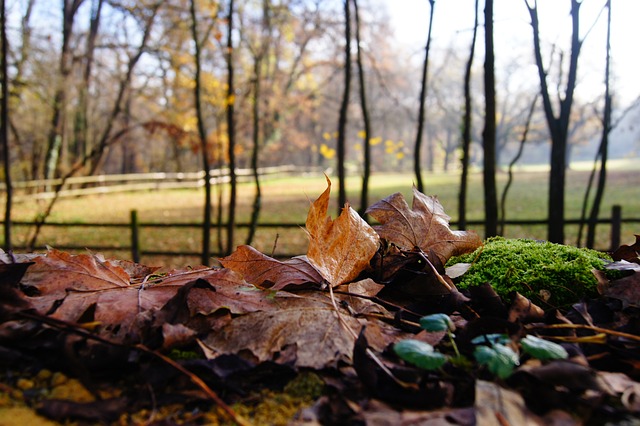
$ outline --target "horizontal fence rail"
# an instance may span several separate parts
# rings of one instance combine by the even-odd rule
[[[61,197],[70,197],[120,192],[171,189],[187,189],[203,187],[205,182],[205,171],[187,172],[168,173],[162,172],[84,176],[72,177],[65,179],[55,179],[24,181],[15,182],[11,185],[14,192],[14,200],[18,202],[28,199],[50,199],[57,195]],[[299,176],[321,173],[323,169],[316,167],[302,167],[290,165],[265,167],[257,169],[260,177]],[[230,180],[228,168],[209,170],[209,179],[212,184],[226,183]],[[246,182],[253,179],[254,169],[236,169],[236,175],[239,182]],[[6,192],[6,183],[0,183],[0,192]]]
[[[186,223],[170,223],[138,222],[136,211],[132,211],[130,223],[80,223],[58,222],[45,222],[44,227],[69,228],[93,228],[102,227],[109,228],[128,229],[130,233],[130,243],[126,245],[94,245],[90,247],[75,245],[57,245],[55,249],[66,250],[83,250],[87,248],[93,250],[126,251],[131,253],[131,259],[136,262],[140,261],[141,256],[201,256],[201,251],[177,251],[141,250],[141,240],[144,228],[166,228],[201,229],[203,224],[194,222]],[[640,218],[622,218],[622,211],[620,206],[613,206],[611,216],[607,218],[600,218],[597,223],[611,226],[610,245],[610,251],[620,246],[621,228],[622,223],[640,223]],[[302,228],[305,224],[299,223],[264,223],[257,223],[257,228]],[[504,221],[504,225],[547,225],[547,220],[508,220]],[[35,222],[23,221],[12,221],[13,226],[34,226]],[[565,225],[578,225],[584,222],[579,219],[566,219]],[[469,220],[466,225],[477,226],[485,225],[483,220]],[[302,254],[303,253],[294,253],[290,254],[278,254],[278,258],[287,258]],[[252,225],[248,223],[235,223],[236,228],[247,228]],[[226,223],[213,224],[211,229],[226,228]],[[27,249],[26,247],[14,246],[15,251]],[[212,253],[212,257],[224,256],[224,253]],[[452,222],[450,227],[455,228],[458,223]],[[37,250],[45,247],[36,247]]]

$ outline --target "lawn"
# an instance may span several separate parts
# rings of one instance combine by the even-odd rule
[[[202,216],[203,190],[167,190],[87,196],[80,198],[61,199],[56,204],[49,220],[53,222],[98,223],[129,223],[130,210],[137,210],[140,223],[198,223]],[[309,205],[326,187],[323,175],[272,179],[262,183],[263,198],[260,219],[261,223],[304,223]],[[547,172],[520,168],[516,174],[506,202],[507,219],[545,219],[547,212]],[[131,235],[127,228],[82,227],[66,228],[46,226],[38,239],[38,246],[63,247],[69,245],[97,248],[108,246],[128,247]],[[637,191],[637,184],[640,180],[640,170],[626,162],[610,171],[601,217],[609,217],[612,205],[619,204],[623,209],[623,217],[640,217],[640,198]],[[140,236],[142,251],[189,251],[196,252],[200,251],[201,231],[194,228],[174,228],[142,227]],[[306,251],[306,236],[302,228],[260,228],[252,245],[263,252],[283,255],[302,254]],[[425,174],[426,195],[437,195],[452,220],[457,221],[459,173],[439,174]],[[395,192],[402,192],[410,204],[413,179],[412,174],[385,174],[372,176],[369,205]],[[567,174],[566,218],[579,218],[588,174],[584,167],[576,166]],[[468,199],[468,220],[479,220],[483,219],[482,175],[478,172],[471,175]],[[240,184],[237,223],[247,223],[250,218],[254,192],[253,184]],[[32,221],[45,206],[45,202],[28,201],[14,204],[13,221]],[[546,234],[545,226],[525,226],[507,225],[504,236],[544,239]],[[157,257],[143,255],[142,263],[180,266],[197,263],[198,258],[194,256]],[[347,194],[354,208],[359,209],[359,189],[361,182],[357,176],[347,179]],[[610,226],[599,225],[597,237],[597,249],[608,249]],[[15,245],[20,246],[26,242],[29,229],[24,226],[15,226],[13,235]],[[622,230],[623,242],[633,242],[633,233],[640,233],[637,224],[625,224]],[[119,250],[99,250],[109,257],[130,258],[129,249]],[[576,244],[577,226],[566,226],[566,244]],[[236,235],[236,245],[245,243],[247,229],[239,228]],[[506,182],[507,173],[499,173],[498,180],[500,194]],[[217,252],[217,230],[212,230],[212,250]],[[218,192],[214,192],[214,212],[218,206]],[[333,177],[333,194],[337,194],[337,178]],[[338,209],[335,201],[330,211],[335,215]],[[482,236],[484,232],[481,226],[473,226]]]

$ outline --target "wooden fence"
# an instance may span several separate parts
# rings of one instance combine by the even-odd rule
[[[57,188],[58,196],[67,197],[118,192],[186,188],[198,188],[204,185],[205,175],[203,171],[188,173],[158,173],[107,175],[74,177],[63,180],[59,179],[19,182],[14,183],[14,199],[18,202],[22,199],[50,199],[56,194],[53,188]],[[145,228],[181,228],[202,229],[202,223],[140,223],[136,212],[132,210],[129,223],[76,223],[47,221],[43,227],[68,228],[111,228],[129,231],[130,237],[128,245],[92,245],[90,249],[98,251],[125,251],[131,253],[131,259],[138,261],[143,256],[190,256],[199,257],[202,253],[193,251],[177,251],[141,250],[141,242]],[[610,249],[615,249],[621,244],[621,227],[623,223],[640,223],[640,218],[623,218],[621,206],[613,206],[610,218],[600,218],[598,224],[610,225]],[[280,166],[259,168],[260,177],[295,176],[320,173],[322,170],[314,168],[302,168],[294,166]],[[547,226],[547,221],[543,219],[526,220],[505,220],[504,225]],[[227,169],[210,170],[209,177],[212,183],[226,182],[229,178]],[[300,228],[302,223],[259,223],[257,228]],[[247,181],[253,179],[253,169],[237,169],[236,173],[239,181]],[[55,245],[58,250],[84,250],[86,246],[74,245]],[[34,222],[20,221],[11,221],[14,226],[35,226]],[[566,219],[565,225],[578,225],[583,222],[579,219]],[[484,221],[467,221],[468,226],[483,226]],[[249,223],[237,223],[236,228],[249,228]],[[280,257],[290,257],[301,253],[280,254]],[[26,247],[14,246],[14,251],[25,250]],[[226,224],[215,224],[212,230],[219,226],[226,228]],[[0,192],[5,190],[4,184],[0,182]],[[223,253],[212,253],[212,256],[221,256]],[[458,223],[452,222],[451,226],[455,229]]]
[[[91,250],[102,251],[127,251],[131,253],[131,259],[139,263],[141,256],[200,256],[201,252],[177,251],[167,251],[141,250],[140,240],[145,228],[183,228],[202,229],[202,223],[150,223],[138,222],[137,211],[131,211],[129,223],[79,223],[57,222],[46,222],[44,227],[74,228],[72,227],[88,228],[103,227],[129,230],[130,236],[130,244],[126,246],[91,246]],[[610,241],[610,250],[619,247],[621,240],[621,227],[623,223],[640,223],[640,218],[623,218],[621,206],[613,206],[610,218],[600,218],[597,223],[611,226]],[[504,225],[523,225],[546,226],[547,220],[507,220]],[[299,223],[259,223],[257,228],[298,228],[304,225]],[[55,249],[68,250],[84,250],[87,246],[71,245],[57,245]],[[34,226],[33,222],[15,221],[11,223],[16,226]],[[565,225],[579,225],[582,221],[578,219],[567,219]],[[482,226],[484,221],[468,221],[469,226]],[[293,253],[289,254],[281,254],[278,256],[285,259],[302,253]],[[251,225],[247,223],[238,223],[235,227],[246,228]],[[211,253],[214,258],[225,254],[219,253]],[[218,226],[225,227],[226,223],[211,227],[214,231]],[[26,248],[17,246],[13,249],[17,251]],[[451,225],[454,229],[457,224],[452,221]]]
[[[66,179],[55,179],[14,182],[12,186],[14,193],[14,199],[17,203],[25,199],[50,199],[54,197],[57,191],[59,197],[68,197],[119,192],[172,189],[180,189],[199,188],[204,186],[205,178],[204,171],[195,172],[163,173],[165,172],[104,175],[71,177]],[[317,174],[321,172],[321,168],[286,165],[282,166],[266,167],[258,169],[261,178],[283,176],[298,176],[312,173]],[[229,169],[210,169],[209,178],[212,184],[229,182]],[[245,182],[253,179],[253,169],[236,169],[236,175],[239,182]],[[6,183],[0,183],[0,192],[6,192]]]

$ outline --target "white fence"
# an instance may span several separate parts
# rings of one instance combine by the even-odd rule
[[[119,192],[170,189],[200,188],[204,186],[205,178],[204,170],[199,172],[171,173],[158,172],[154,173],[146,173],[103,175],[71,177],[66,179],[55,179],[14,182],[12,186],[14,191],[14,200],[19,201],[25,199],[52,199],[56,193],[54,189],[62,185],[58,192],[58,197],[68,197]],[[298,176],[321,173],[322,169],[289,165],[259,168],[258,172],[262,178],[269,177]],[[229,168],[223,169],[213,169],[209,171],[209,178],[212,184],[229,182]],[[253,169],[236,169],[236,176],[241,183],[253,179]],[[0,183],[0,191],[6,191],[5,183]]]

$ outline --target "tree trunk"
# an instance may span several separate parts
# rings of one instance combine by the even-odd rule
[[[534,54],[541,86],[541,93],[545,115],[551,139],[551,150],[549,188],[548,219],[548,241],[556,243],[564,243],[564,214],[565,180],[568,129],[570,121],[570,117],[577,77],[577,69],[578,59],[582,43],[579,37],[579,8],[581,3],[576,0],[571,0],[572,33],[570,62],[564,97],[558,93],[560,110],[559,115],[555,115],[546,79],[547,73],[542,60],[539,32],[539,24],[536,1],[531,5],[525,0],[530,14],[534,43]]]
[[[122,110],[123,106],[123,101],[131,84],[134,69],[145,51],[147,47],[147,43],[150,36],[157,13],[163,1],[159,0],[151,6],[144,26],[141,42],[135,54],[129,60],[124,78],[120,82],[117,95],[112,109],[107,119],[104,131],[102,133],[95,148],[92,149],[89,156],[91,163],[89,174],[95,174],[99,168],[106,150],[110,143],[111,135],[114,125]]]
[[[478,19],[478,6],[479,0],[475,0],[474,26],[472,39],[469,56],[466,66],[464,80],[464,97],[465,101],[463,121],[462,149],[461,162],[462,167],[458,207],[458,225],[459,229],[466,230],[466,202],[468,182],[469,164],[469,154],[471,142],[472,114],[471,83],[471,78],[472,68],[475,52],[475,47],[477,35]]]
[[[210,261],[210,243],[211,237],[210,233],[212,220],[211,201],[211,186],[209,156],[207,141],[207,135],[205,127],[201,96],[202,91],[201,84],[201,44],[197,25],[196,0],[190,0],[191,32],[195,50],[194,54],[195,76],[194,95],[198,134],[200,142],[202,159],[202,165],[205,177],[204,185],[205,191],[202,232],[202,244],[201,263],[208,266]]]
[[[484,16],[485,22],[485,52],[484,75],[485,107],[485,126],[483,132],[483,148],[484,154],[483,166],[484,188],[485,220],[485,237],[489,237],[497,235],[497,220],[498,212],[497,203],[496,172],[496,105],[494,57],[493,28],[493,0],[487,0],[485,4]]]
[[[371,126],[366,94],[366,85],[364,75],[364,71],[361,48],[360,25],[360,18],[357,0],[353,0],[355,19],[355,30],[357,49],[357,62],[359,82],[359,88],[361,109],[363,117],[364,132],[363,155],[364,153],[362,186],[361,190],[360,209],[359,208],[360,215],[364,217],[364,213],[368,206],[368,198],[369,184],[371,165]]]
[[[338,211],[339,213],[346,202],[346,175],[345,170],[346,148],[346,129],[348,117],[347,113],[348,109],[351,80],[351,33],[350,0],[344,0],[345,28],[345,43],[344,88],[339,115],[338,128],[337,153],[339,189],[338,200]]]
[[[255,194],[252,208],[252,212],[248,236],[247,235],[246,244],[249,245],[252,243],[257,227],[261,205],[261,192],[260,179],[258,167],[260,139],[260,105],[259,105],[261,93],[260,94],[261,86],[260,81],[262,77],[261,73],[262,61],[262,53],[255,55],[254,62],[254,74],[252,115],[253,123],[252,135],[253,143],[253,148],[251,158],[251,167],[253,172],[255,187]]]
[[[45,157],[44,174],[44,179],[52,179],[56,173],[62,141],[64,134],[64,126],[66,110],[67,86],[69,76],[71,72],[72,60],[71,48],[70,43],[73,32],[73,27],[76,13],[84,0],[63,0],[63,26],[62,43],[59,66],[60,77],[55,91],[52,116],[47,143],[47,148]]]
[[[607,23],[606,60],[605,65],[605,101],[603,115],[603,122],[602,135],[599,150],[601,165],[596,192],[590,213],[587,230],[587,247],[593,248],[595,244],[595,234],[599,212],[605,189],[607,172],[606,167],[607,166],[608,152],[609,136],[611,128],[611,121],[612,99],[610,92],[610,61],[611,57],[610,53],[611,47],[610,41],[611,29],[611,0],[608,0],[606,5],[608,9]]]
[[[9,125],[8,98],[9,94],[8,87],[8,63],[7,65],[8,51],[6,29],[7,20],[6,17],[6,7],[5,0],[1,0],[0,7],[0,36],[2,44],[0,55],[1,90],[0,111],[0,135],[3,154],[3,162],[5,178],[6,192],[6,197],[4,223],[4,250],[9,253],[12,249],[12,242],[11,233],[12,225],[11,220],[13,191],[12,187],[10,154],[11,154],[8,136],[8,129]]]
[[[83,77],[79,88],[78,97],[78,104],[76,113],[74,129],[75,148],[75,155],[76,159],[86,155],[90,150],[88,143],[88,124],[87,120],[88,112],[88,93],[90,82],[97,36],[100,22],[101,12],[104,0],[93,0],[90,21],[89,32],[87,39]]]
[[[235,114],[234,110],[235,98],[233,52],[233,26],[234,0],[230,0],[228,8],[228,23],[227,46],[227,121],[228,143],[228,152],[230,187],[227,227],[227,240],[226,253],[229,254],[233,251],[234,241],[237,189],[236,165],[235,152]]]
[[[429,0],[430,6],[429,26],[426,46],[425,49],[425,58],[423,64],[421,83],[421,89],[419,103],[418,124],[414,150],[414,170],[416,181],[416,187],[420,192],[424,192],[424,186],[422,178],[421,157],[421,151],[423,136],[425,109],[426,98],[428,86],[427,80],[428,76],[429,53],[430,49],[435,0]]]
[[[122,109],[122,105],[125,94],[130,84],[134,68],[145,50],[148,39],[150,35],[155,18],[163,0],[160,0],[151,7],[151,11],[146,20],[146,26],[144,29],[141,43],[136,54],[130,59],[125,77],[121,82],[114,106],[107,120],[107,124],[101,136],[98,144],[63,175],[61,184],[57,185],[55,193],[44,211],[35,222],[35,228],[27,246],[27,250],[32,250],[35,246],[38,237],[43,225],[45,224],[59,196],[59,191],[62,187],[67,179],[75,174],[81,169],[86,167],[90,164],[91,173],[94,173],[106,151],[112,145],[128,134],[127,133],[135,127],[122,129],[115,134],[111,135],[115,121]]]

